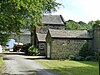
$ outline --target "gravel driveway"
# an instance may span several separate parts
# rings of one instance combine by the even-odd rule
[[[58,75],[56,74],[55,74],[46,68],[41,65],[34,60],[37,60],[33,57],[21,55],[5,55],[4,58],[5,65],[3,71],[3,75]]]

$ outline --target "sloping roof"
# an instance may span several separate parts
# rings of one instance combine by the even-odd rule
[[[36,33],[38,41],[41,42],[45,42],[46,41],[45,37],[46,39],[46,34]]]
[[[87,30],[61,30],[49,29],[49,30],[51,37],[56,38],[92,38]]]
[[[53,24],[56,25],[54,24],[60,25],[64,25],[64,20],[61,15],[44,15],[43,19],[42,17],[42,22],[45,24]]]

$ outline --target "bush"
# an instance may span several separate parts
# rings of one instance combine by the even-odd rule
[[[97,61],[97,58],[94,56],[88,56],[84,59],[87,61]]]
[[[39,50],[32,45],[33,46],[29,47],[28,51],[28,55],[39,55]]]
[[[73,55],[69,55],[68,59],[71,60],[75,60],[75,56]]]
[[[84,61],[84,57],[80,56],[76,56],[75,59],[77,61]]]
[[[22,47],[22,51],[24,51],[27,56],[29,52],[28,51],[28,50],[31,45],[30,43],[26,43],[28,44],[24,44]]]
[[[85,43],[79,52],[79,56],[85,57],[90,56],[94,56],[95,55],[93,50],[88,50],[88,43]]]
[[[69,60],[81,61],[85,60],[84,59],[84,57],[80,56],[70,55],[69,58]]]

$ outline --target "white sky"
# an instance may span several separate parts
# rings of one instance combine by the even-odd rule
[[[63,6],[59,8],[61,9],[58,9],[58,11],[54,13],[51,13],[55,15],[55,14],[58,15],[62,15],[63,16],[65,20],[69,20],[70,19],[76,21],[81,21],[88,22],[92,20],[96,21],[94,20],[100,20],[100,0],[56,0],[57,2],[61,3],[63,3],[61,4],[65,6],[63,8]]]

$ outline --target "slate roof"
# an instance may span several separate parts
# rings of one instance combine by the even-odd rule
[[[45,37],[46,39],[46,34],[36,33],[38,41],[41,42],[45,42],[46,41]]]
[[[46,24],[61,25],[64,25],[64,20],[62,16],[60,15],[44,15],[44,16],[42,20],[43,23]]]
[[[90,36],[89,32],[86,30],[61,30],[49,29],[50,34],[52,38],[86,38],[84,39],[88,38],[86,39],[92,38],[92,36]]]

